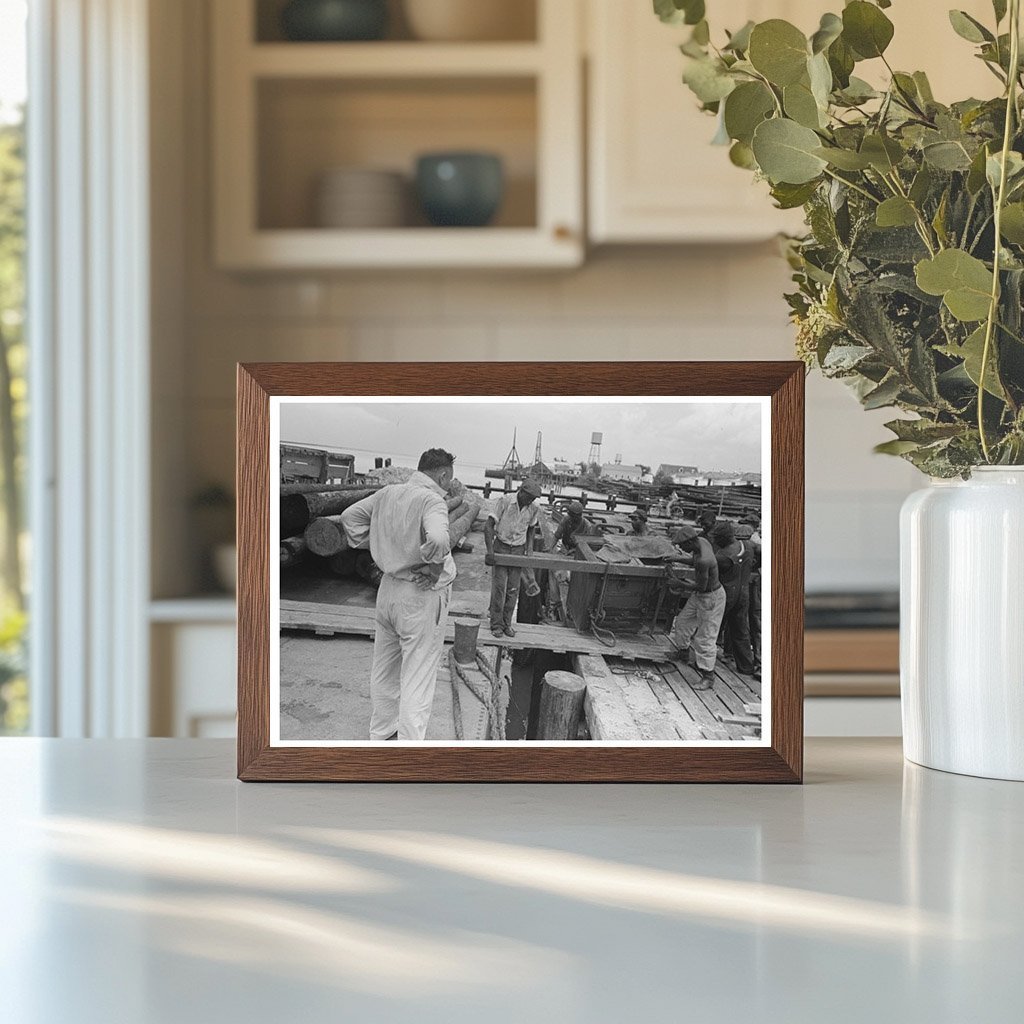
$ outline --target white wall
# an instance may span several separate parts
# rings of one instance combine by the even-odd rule
[[[158,386],[157,399],[177,411],[190,487],[232,480],[234,468],[234,363],[240,360],[459,360],[792,359],[792,335],[781,296],[787,285],[788,270],[771,245],[644,249],[595,252],[586,266],[575,272],[515,273],[432,272],[238,276],[216,272],[210,263],[207,121],[208,104],[203,0],[185,0],[185,95],[180,124],[155,125],[154,131],[182,132],[180,181],[185,199],[182,385]],[[897,511],[904,495],[917,484],[915,471],[894,459],[871,455],[871,446],[884,438],[884,414],[866,415],[840,385],[808,379],[807,462],[807,580],[809,589],[896,587],[897,579]],[[170,588],[181,559],[174,550],[155,568],[157,592]]]

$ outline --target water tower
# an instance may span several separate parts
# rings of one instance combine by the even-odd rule
[[[600,452],[603,439],[603,434],[600,432],[592,432],[590,451],[588,460],[588,464],[601,464],[601,459]]]

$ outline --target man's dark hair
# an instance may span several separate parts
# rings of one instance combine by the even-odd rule
[[[443,469],[453,465],[455,461],[455,456],[443,449],[439,448],[433,448],[424,451],[420,457],[417,469],[420,471],[431,471]]]
[[[717,515],[712,509],[704,509],[700,511],[697,519],[698,523],[706,529],[710,529],[714,527],[717,521]]]

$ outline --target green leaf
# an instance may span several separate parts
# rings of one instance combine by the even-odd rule
[[[924,202],[928,195],[932,186],[935,177],[927,164],[922,164],[919,170],[915,176],[908,194],[909,199],[915,204],[919,206]]]
[[[786,86],[783,90],[783,105],[786,115],[791,119],[799,124],[811,129],[817,129],[824,126],[823,115],[814,96],[811,91],[809,82],[802,81]]]
[[[850,76],[847,86],[840,91],[841,99],[852,105],[858,105],[878,97],[880,94],[870,84],[855,76]]]
[[[955,10],[949,10],[949,19],[954,31],[963,38],[973,43],[980,44],[987,41],[991,42],[995,40],[995,36],[991,32],[975,19],[963,11]]]
[[[918,71],[913,73],[912,77],[917,88],[918,94],[926,104],[934,103],[934,96],[926,73],[922,71]]]
[[[705,0],[653,0],[653,6],[654,12],[662,22],[669,24],[682,24],[695,25],[705,17]]]
[[[872,167],[884,173],[890,173],[894,171],[904,156],[903,148],[894,139],[878,134],[869,134],[864,137],[859,152],[867,159]]]
[[[915,271],[918,287],[928,294],[942,296],[947,307],[954,317],[964,322],[972,322],[986,318],[989,310],[992,273],[982,261],[959,249],[946,249],[932,258],[923,260],[916,265]]]
[[[730,137],[749,145],[756,127],[775,110],[775,100],[769,88],[761,82],[747,82],[739,84],[725,101],[725,125]]]
[[[829,47],[839,37],[843,30],[843,23],[841,18],[831,13],[826,13],[821,16],[819,29],[811,36],[811,43],[812,53],[816,55],[821,53]]]
[[[730,147],[729,155],[730,160],[734,165],[747,170],[758,170],[757,163],[752,150],[749,145],[741,141],[737,141]]]
[[[702,19],[695,25],[691,36],[691,40],[701,46],[707,46],[710,41],[710,31],[708,23],[706,19]]]
[[[807,39],[795,26],[781,19],[770,19],[755,26],[752,31],[747,56],[754,67],[771,83],[783,87],[796,83],[805,73],[809,52]]]
[[[922,444],[927,444],[957,436],[963,429],[962,425],[955,423],[940,423],[924,418],[914,420],[897,419],[886,423],[885,427],[895,434],[899,440],[912,441]]]
[[[771,189],[771,194],[779,209],[792,209],[803,206],[816,192],[818,185],[817,181],[799,184],[779,183],[774,185]]]
[[[821,142],[815,132],[783,117],[759,123],[753,135],[752,148],[761,171],[773,183],[803,184],[818,178],[827,164],[815,152]]]
[[[895,373],[861,398],[861,403],[867,411],[893,405],[897,400],[902,389],[900,378]]]
[[[980,386],[981,372],[984,349],[985,325],[981,325],[959,346],[940,346],[938,350],[951,357],[963,360],[963,369],[975,386]],[[985,373],[985,391],[1005,401],[1005,392],[999,380],[996,365],[996,354],[994,341],[990,346],[989,356]]]
[[[873,4],[860,0],[853,0],[843,10],[843,38],[853,51],[862,59],[880,57],[885,51],[893,37],[894,31],[892,22]]]
[[[822,112],[823,116],[822,125],[826,124],[831,91],[833,87],[833,77],[827,58],[823,53],[811,57],[807,63],[807,69],[811,92],[814,97],[818,107]]]
[[[993,0],[993,7],[997,25],[1006,17],[1007,11],[1007,0]]]
[[[920,447],[919,443],[915,441],[903,440],[896,439],[885,442],[875,445],[873,449],[874,453],[901,456]]]
[[[1003,210],[1001,217],[1001,234],[1004,239],[1014,244],[1024,246],[1024,203],[1015,203],[1007,205]]]
[[[813,152],[831,165],[845,171],[854,171],[866,169],[871,166],[870,160],[861,153],[846,149],[830,147],[819,147]]]
[[[707,104],[722,100],[732,92],[736,85],[734,79],[725,71],[717,60],[705,59],[690,59],[684,69],[683,80],[701,102]]]
[[[971,158],[961,143],[952,141],[941,140],[926,144],[922,148],[922,153],[925,160],[934,167],[940,170],[951,171],[959,171],[968,170],[971,165]]]
[[[987,147],[982,147],[971,160],[965,185],[970,195],[975,196],[986,185],[986,167],[988,155]]]
[[[744,53],[748,51],[751,33],[756,23],[753,21],[748,21],[745,25],[735,32],[730,35],[729,42],[725,45],[724,49],[740,53]]]
[[[827,50],[829,64],[837,88],[844,89],[850,85],[852,72],[855,66],[855,56],[841,35]]]
[[[909,200],[899,196],[886,199],[875,210],[875,223],[879,228],[910,226],[916,223],[917,217],[914,206]]]
[[[1017,181],[1024,173],[1024,157],[1012,150],[1006,154],[1006,178],[1008,190],[1012,191]],[[993,191],[998,189],[1001,174],[1003,166],[1003,155],[1001,151],[990,155],[986,162],[986,177]]]

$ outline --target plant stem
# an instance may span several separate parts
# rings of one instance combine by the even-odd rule
[[[839,176],[826,167],[824,171],[826,175],[866,197],[877,206],[880,201],[879,199],[855,183]]]
[[[986,462],[991,463],[992,458],[984,421],[984,402],[986,375],[991,352],[993,335],[998,313],[999,289],[1001,265],[1001,223],[1006,191],[1007,167],[1013,132],[1013,124],[1016,118],[1016,93],[1018,82],[1019,58],[1019,26],[1020,0],[1010,0],[1009,21],[1010,49],[1010,72],[1007,77],[1006,107],[998,190],[995,197],[993,271],[989,310],[985,328],[985,335],[979,374],[978,397],[978,420],[980,441]]]

